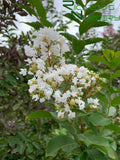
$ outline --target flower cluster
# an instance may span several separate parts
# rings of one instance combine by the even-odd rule
[[[24,77],[26,74],[33,75],[33,78],[28,81],[29,89],[29,91],[32,97],[35,101],[39,101],[38,100],[42,103],[46,101],[54,100],[57,112],[58,112],[58,117],[60,118],[64,118],[66,113],[71,120],[75,117],[75,112],[71,111],[74,107],[78,109],[83,110],[85,107],[86,103],[91,106],[89,107],[96,108],[99,106],[98,99],[88,98],[98,90],[100,90],[100,86],[99,84],[105,79],[101,79],[98,74],[97,74],[92,71],[90,71],[82,65],[79,69],[76,65],[72,64],[66,64],[63,55],[66,51],[69,51],[69,48],[65,41],[64,37],[60,35],[52,28],[44,28],[39,30],[41,31],[33,33],[36,38],[35,37],[32,47],[28,46],[25,46],[25,52],[28,57],[30,57],[26,60],[28,67],[29,65],[29,71],[26,70],[28,69],[21,69],[21,73]]]

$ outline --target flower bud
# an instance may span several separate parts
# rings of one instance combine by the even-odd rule
[[[30,70],[32,72],[36,72],[37,70],[37,64],[35,63],[31,65]]]
[[[53,80],[51,84],[52,88],[56,88],[56,82],[54,81]]]
[[[72,105],[75,105],[75,100],[73,99],[71,99],[70,104],[70,105],[74,106]]]
[[[60,110],[60,106],[57,104],[55,104],[56,110]]]

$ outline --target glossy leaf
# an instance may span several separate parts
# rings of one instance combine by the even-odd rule
[[[43,26],[37,21],[35,22],[30,22],[32,23],[28,22],[23,22],[26,24],[32,27],[37,30],[38,30]]]
[[[114,58],[111,62],[110,68],[113,70],[120,66],[120,58],[116,57],[117,58]]]
[[[6,96],[7,92],[6,94],[6,91],[0,88],[0,96]]]
[[[27,116],[26,119],[30,119],[41,118],[53,118],[51,114],[50,113],[50,112],[42,110],[38,111],[36,111]]]
[[[35,16],[36,18],[37,16],[37,15],[35,11],[30,7],[28,5],[16,4],[18,6],[24,9],[30,14]]]
[[[87,21],[83,21],[80,25],[79,29],[80,35],[82,35],[90,29],[94,27],[98,27],[111,25],[107,22],[100,21],[94,20],[89,20]]]
[[[6,75],[5,74],[6,79],[14,86],[16,86],[18,83],[14,75],[10,73]]]
[[[111,123],[111,119],[107,118],[106,118],[100,113],[95,112],[97,113],[93,113],[88,117],[90,118],[88,118],[91,123],[96,126],[106,126],[110,124]]]
[[[110,64],[101,56],[96,56],[94,55],[89,58],[88,59],[88,60],[98,62],[100,62],[108,66],[109,68],[110,66]]]
[[[88,149],[87,152],[90,157],[94,160],[108,160],[105,155],[104,153],[97,149]]]
[[[77,2],[75,3],[79,5],[83,8],[84,8],[84,4],[82,0],[75,0]]]
[[[103,103],[107,106],[108,105],[108,101],[105,95],[101,93],[99,93],[99,92],[94,95]]]
[[[103,53],[106,59],[110,62],[114,56],[114,51],[112,50],[107,49],[103,51]]]
[[[114,131],[116,133],[120,133],[120,125],[118,126],[114,124],[115,125],[111,124],[107,126],[104,128]]]
[[[72,40],[77,38],[75,36],[68,33],[61,33],[61,35],[62,35],[70,41],[74,41]]]
[[[104,41],[104,39],[102,38],[89,38],[91,39],[86,39],[85,42],[86,46],[87,45],[99,42]]]
[[[93,145],[97,146],[100,150],[106,152],[110,158],[115,159],[113,160],[117,160],[116,154],[115,151],[114,151],[109,143],[109,141],[105,138],[100,136],[96,136],[91,134],[80,134],[79,137],[80,141],[82,141],[88,146]]]
[[[120,51],[116,51],[118,52],[115,52],[115,58],[118,57],[120,57]]]
[[[112,78],[115,78],[120,77],[120,70],[117,70],[117,72],[116,70],[114,74],[113,72]]]
[[[46,12],[43,6],[41,1],[39,0],[26,0],[33,5],[36,9],[39,16],[40,17],[44,17],[46,20]]]
[[[111,101],[111,105],[115,106],[113,105],[119,105],[120,103],[120,97],[116,97]]]
[[[76,54],[78,54],[83,50],[85,45],[85,41],[81,40],[73,39],[73,45],[72,43],[73,47],[73,48]]]
[[[73,148],[76,148],[77,144],[76,143],[73,139],[69,137],[64,135],[59,135],[61,136],[57,136],[50,140],[48,144],[47,151],[47,156],[55,156],[60,148],[64,148],[64,147],[69,150],[71,147],[73,151]]]

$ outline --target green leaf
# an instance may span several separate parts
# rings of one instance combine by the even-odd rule
[[[95,94],[95,98],[96,97],[103,103],[107,106],[108,105],[108,101],[105,95],[101,93],[99,93],[99,92]]]
[[[97,136],[98,132],[96,126],[95,126],[89,121],[89,117],[87,115],[86,117],[82,117],[82,119],[90,128]]]
[[[4,80],[0,80],[0,84],[1,86],[6,88],[9,89],[10,85],[9,83]]]
[[[110,92],[110,90],[109,86],[105,83],[104,83],[100,86]],[[103,75],[102,77],[104,77]],[[101,75],[100,74],[100,76],[101,76]],[[105,76],[106,76],[106,75],[105,74]]]
[[[116,93],[120,93],[120,88],[118,88],[116,92]]]
[[[39,150],[40,148],[40,144],[35,142],[32,142],[32,144],[35,148]]]
[[[105,155],[106,154],[103,154],[100,150],[96,149],[91,149],[87,150],[88,155],[94,160],[108,160]]]
[[[28,22],[22,22],[32,27],[36,30],[40,30],[38,29],[42,28],[42,24],[41,24],[37,21],[35,22],[30,22],[32,23]]]
[[[106,139],[103,137],[90,134],[86,133],[82,134],[79,134],[79,140],[84,142],[87,146],[94,144],[96,145],[109,146],[109,144],[107,140],[108,139]]]
[[[36,111],[32,113],[26,117],[26,121],[28,119],[41,118],[53,118],[51,114],[49,113],[51,112],[41,110],[40,111]]]
[[[116,125],[111,124],[107,126],[104,128],[114,131],[116,133],[120,133],[120,126],[116,126]]]
[[[58,135],[60,136],[57,136],[50,140],[47,147],[47,156],[55,156],[60,148],[65,148],[65,150],[70,150],[68,149],[74,150],[72,149],[76,148],[77,145],[75,141],[71,138],[67,136],[63,135]]]
[[[61,33],[61,35],[62,35],[70,41],[74,41],[72,40],[77,38],[75,36],[68,33]]]
[[[10,73],[6,75],[5,74],[6,79],[14,86],[16,86],[18,83],[15,77],[15,76]]]
[[[54,108],[55,110],[56,107],[54,103],[46,102],[44,103]]]
[[[96,56],[94,55],[89,58],[88,59],[88,60],[98,62],[100,62],[104,64],[109,67],[110,67],[110,64],[101,56]]]
[[[108,116],[115,116],[116,114],[116,108],[111,106],[109,109],[109,113]]]
[[[114,56],[114,51],[112,50],[107,49],[103,51],[103,53],[106,58],[110,63],[111,61]]]
[[[75,0],[76,2],[76,4],[80,5],[83,9],[84,7],[84,5],[82,0]]]
[[[52,27],[53,25],[48,21],[46,16],[46,12],[43,6],[42,1],[38,0],[27,0],[29,3],[33,5],[33,8],[34,6],[37,12],[38,17],[39,15],[40,22],[42,25],[43,26]]]
[[[80,117],[85,116],[90,114],[82,110],[78,109],[71,109],[71,111],[78,113],[79,113],[79,114]]]
[[[110,68],[113,70],[120,66],[120,58],[116,57],[118,58],[114,58],[111,62]]]
[[[113,159],[117,160],[117,157],[115,152],[109,143],[108,139],[100,136],[98,136],[91,134],[79,134],[79,137],[80,141],[84,142],[87,146],[93,145],[92,146],[94,145],[97,146],[100,150],[108,154],[109,157]]]
[[[26,0],[35,7],[40,18],[43,17],[46,19],[46,12],[43,6],[41,1],[39,0]]]
[[[26,147],[24,144],[21,144],[20,146],[20,144],[16,147],[18,148],[13,149],[12,153],[15,154],[13,153],[18,153],[23,155]]]
[[[6,96],[7,92],[6,94],[6,91],[0,88],[0,96]]]
[[[120,70],[116,70],[118,71],[115,71],[115,73],[113,73],[112,77],[113,79],[117,77],[120,77]]]
[[[91,123],[95,126],[106,126],[110,124],[111,123],[111,119],[107,118],[106,118],[100,113],[92,113],[88,118]]]
[[[95,23],[93,27],[99,27],[106,26],[110,26],[111,24],[107,22],[101,21],[97,21],[99,22]]]
[[[106,22],[99,21],[97,21],[101,18],[102,14],[98,12],[94,13],[93,14],[88,16],[88,17],[83,20],[84,21],[80,23],[79,31],[80,35],[82,35],[90,29],[90,28],[94,27],[98,27],[110,24]]]
[[[62,121],[60,122],[63,126],[63,127],[69,131],[72,135],[75,135],[73,126],[66,120],[65,119],[62,123]]]
[[[19,145],[23,145],[22,141],[18,138],[14,137],[10,136],[12,137],[8,137],[7,140],[10,146],[13,147],[15,144]]]
[[[81,40],[73,39],[73,45],[72,43],[73,47],[73,48],[76,54],[78,54],[83,50],[85,45],[85,41],[83,40]]]
[[[27,5],[17,4],[16,5],[24,9],[30,14],[35,15],[33,16],[37,17],[37,15],[33,9]]]
[[[111,105],[114,106],[115,105],[119,105],[120,103],[120,97],[118,97],[114,98],[111,102]]]
[[[86,152],[82,152],[80,155],[80,159],[78,160],[90,160],[92,159],[88,159],[88,154]]]
[[[115,58],[118,57],[120,57],[120,51],[116,51],[118,52],[115,52]]]
[[[85,42],[86,46],[87,45],[99,42],[104,41],[104,39],[102,38],[89,38],[91,39],[86,39]]]
[[[31,144],[27,144],[27,152],[29,153],[33,153],[34,151],[33,146]]]
[[[52,23],[51,23],[47,20],[43,18],[41,18],[42,23],[41,24],[43,23],[46,27],[53,27]]]

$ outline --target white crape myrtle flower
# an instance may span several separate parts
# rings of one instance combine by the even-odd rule
[[[65,115],[64,116],[65,112],[64,112],[60,110],[61,111],[57,111],[58,113],[58,118],[59,118],[63,119]]]
[[[61,52],[63,53],[69,51],[69,47],[68,46],[65,42],[65,41],[64,37],[60,35],[59,38],[59,42],[62,49]]]
[[[55,56],[60,56],[60,48],[59,44],[55,45],[52,45],[50,48],[50,49],[49,53],[52,54],[50,53],[55,53],[57,55]]]
[[[43,72],[41,70],[37,70],[36,75],[36,77],[40,77],[43,76]]]
[[[85,102],[84,101],[80,99],[80,97],[77,98],[79,99],[75,99],[75,101],[78,105],[80,110],[84,109],[85,107]]]
[[[35,91],[38,87],[38,85],[32,85],[31,87],[30,85],[29,92],[31,93]]]
[[[30,65],[32,62],[30,58],[25,59],[27,60],[23,60],[29,64],[26,65]]]
[[[27,45],[24,47],[26,56],[31,57],[36,57],[37,55],[37,51],[33,48]]]
[[[50,28],[44,27],[46,28],[41,28],[40,31],[33,32],[35,33],[33,35],[37,37],[35,39],[36,41],[34,41],[34,47],[36,44],[35,42],[37,41],[37,43],[42,42],[40,41],[44,41],[48,43],[49,44],[52,42],[50,41],[54,41],[59,39],[59,33],[55,31],[54,32],[54,28]]]
[[[45,102],[45,98],[40,98],[40,102],[42,103]]]
[[[56,109],[58,113],[58,118],[62,119],[65,118],[66,113],[70,119],[76,118],[75,117],[75,112],[72,112],[72,108],[76,107],[82,111],[85,107],[86,98],[83,102],[83,99],[87,97],[86,94],[91,91],[92,94],[94,87],[98,87],[96,81],[99,77],[99,75],[97,75],[93,72],[90,71],[82,65],[79,69],[76,64],[67,64],[64,56],[62,55],[66,52],[69,51],[69,48],[64,37],[54,30],[54,28],[50,28],[44,27],[46,28],[42,28],[38,31],[34,32],[33,36],[35,37],[33,40],[33,46],[31,47],[26,45],[25,48],[25,53],[28,57],[30,57],[25,60],[29,68],[28,72],[27,73],[27,69],[21,69],[21,74],[25,75],[28,74],[32,76],[33,76],[33,78],[28,80],[29,90],[30,93],[32,97],[35,101],[39,101],[40,103],[44,103],[45,101],[54,100],[54,102],[60,107],[56,107]],[[90,107],[97,108],[99,104],[97,99],[95,99],[87,98],[88,103]]]
[[[34,73],[30,71],[28,71],[29,76],[30,75],[34,75]]]
[[[99,104],[99,100],[97,98],[93,99],[94,98],[88,98],[87,100],[88,104],[92,104],[93,109],[94,108],[98,108],[97,107]]]
[[[60,90],[59,90],[55,91],[55,92],[53,96],[55,99],[56,104],[58,101],[58,103],[62,102],[61,98],[62,92],[61,94]]]
[[[73,74],[74,75],[75,70],[77,66],[72,64],[66,64],[61,67],[62,68],[57,69],[58,73],[61,75],[68,75]]]
[[[70,113],[70,108],[68,104],[65,104],[65,108],[64,111],[68,113],[69,111]]]
[[[22,71],[18,72],[24,76],[28,75],[27,74],[27,69],[19,69]]]
[[[36,79],[34,76],[32,79],[28,80],[28,85],[30,85],[30,87],[33,83],[34,81],[35,83]]]
[[[75,84],[73,85],[77,85],[78,79],[79,78],[75,77],[72,79],[72,82]]]
[[[53,89],[51,88],[47,89],[44,90],[45,98],[48,100],[50,100],[51,96],[53,92]]]
[[[39,95],[35,94],[37,95],[33,95],[32,98],[33,99],[36,101],[39,100]]]
[[[69,118],[71,119],[75,118],[75,112],[72,112],[71,109],[68,115]]]
[[[61,66],[65,65],[65,58],[63,56],[60,60],[60,62]]]

